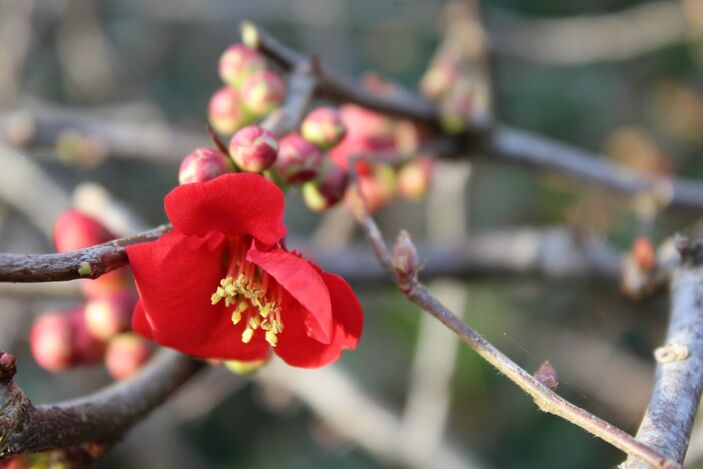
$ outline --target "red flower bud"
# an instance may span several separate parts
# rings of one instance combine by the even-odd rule
[[[276,73],[266,70],[255,73],[249,77],[241,88],[241,100],[247,111],[258,118],[264,117],[280,105],[283,101],[285,93],[285,86],[283,81]]]
[[[81,280],[81,289],[84,295],[89,299],[101,298],[106,296],[110,296],[118,293],[131,286],[131,277],[128,268],[121,268],[102,275],[96,279],[85,279]]]
[[[389,203],[392,199],[396,191],[396,174],[391,166],[384,164],[370,165],[372,172],[368,174],[359,174],[358,183],[364,198],[366,208],[369,213],[375,213]],[[352,209],[357,205],[358,192],[356,188],[352,187],[347,192],[346,204]]]
[[[231,135],[240,128],[248,123],[249,119],[244,110],[236,91],[228,87],[223,87],[214,93],[210,100],[208,108],[208,118],[211,125],[218,133],[225,135]]]
[[[186,157],[181,163],[179,171],[179,183],[182,184],[201,182],[212,179],[218,176],[233,171],[232,163],[228,157],[217,150],[205,149],[197,149]]]
[[[558,387],[558,377],[557,373],[555,369],[548,361],[544,361],[535,373],[534,378],[541,382],[544,385],[554,391],[556,391]]]
[[[283,178],[289,183],[293,184],[305,182],[315,178],[320,170],[323,158],[322,154],[318,148],[298,134],[290,134],[279,140],[279,154],[274,167]]]
[[[639,237],[634,242],[632,248],[632,254],[635,262],[642,271],[649,272],[655,268],[656,262],[656,256],[653,244],[649,238],[645,237]]]
[[[402,166],[398,173],[398,185],[399,193],[404,197],[411,200],[417,200],[423,197],[427,192],[429,188],[432,173],[433,161],[429,156],[421,156]]]
[[[313,143],[324,150],[335,146],[345,137],[346,129],[340,115],[334,108],[322,107],[314,110],[306,116],[301,125],[301,133],[305,139]]]
[[[369,145],[378,150],[386,150],[393,146],[395,138],[394,133],[395,121],[388,116],[354,104],[345,104],[339,108],[339,115],[347,130],[347,134],[367,140]]]
[[[321,170],[316,180],[305,183],[302,187],[302,193],[304,201],[310,209],[317,212],[326,210],[339,202],[343,198],[348,185],[349,179],[348,175],[346,171],[330,161],[326,161]]]
[[[30,345],[33,356],[36,362],[44,369],[54,372],[63,370],[72,365],[73,354],[72,335],[72,330],[70,321],[68,315],[57,311],[53,311],[42,314],[35,320],[30,333]]]
[[[239,88],[249,77],[258,72],[265,70],[266,66],[266,62],[263,56],[253,49],[243,44],[235,44],[226,49],[221,56],[219,62],[219,75],[223,82],[234,88]]]
[[[397,238],[393,251],[393,263],[395,271],[402,284],[406,284],[416,279],[421,266],[418,257],[416,249],[409,234],[406,230],[401,230]]]
[[[114,379],[121,380],[131,377],[139,371],[149,358],[151,354],[151,349],[147,340],[133,333],[125,333],[112,338],[108,344],[105,359],[106,367],[109,373]]]
[[[14,355],[0,351],[0,379],[7,381],[13,378],[16,372],[16,361]]]
[[[103,243],[113,239],[114,235],[109,232],[99,221],[75,209],[64,211],[57,219],[53,228],[53,234],[54,244],[58,252],[68,252]]]
[[[89,330],[86,322],[85,307],[80,306],[69,313],[69,320],[71,327],[72,365],[92,365],[100,362],[104,356],[105,346],[104,342],[94,336]]]
[[[115,335],[129,330],[133,310],[137,300],[137,296],[133,291],[126,290],[114,295],[92,300],[87,303],[85,307],[85,316],[86,326],[92,335],[99,339],[106,340]]]
[[[230,154],[236,165],[241,169],[248,172],[260,172],[266,170],[274,164],[277,158],[278,148],[278,143],[274,135],[270,132],[256,125],[251,125],[240,130],[233,136],[230,142],[229,147]]]

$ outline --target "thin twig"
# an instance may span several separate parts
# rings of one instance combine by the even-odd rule
[[[5,373],[0,381],[0,458],[13,454],[41,451],[72,446],[88,442],[110,444],[117,440],[131,427],[162,403],[184,383],[204,366],[202,362],[169,350],[163,350],[132,379],[112,385],[94,394],[75,400],[55,404],[34,406],[12,378],[15,372]]]
[[[692,243],[682,239],[678,241],[683,260],[674,270],[671,281],[671,309],[669,325],[664,345],[654,352],[657,363],[655,384],[649,405],[636,437],[641,442],[675,461],[682,462],[685,456],[702,392],[702,241]],[[623,468],[633,469],[646,467],[635,455],[624,463]]]
[[[355,207],[355,213],[372,249],[377,255],[379,261],[407,298],[440,321],[483,358],[511,380],[531,397],[541,410],[561,417],[609,443],[627,454],[636,456],[656,468],[669,469],[680,468],[679,464],[663,456],[620,429],[562,398],[545,386],[526,371],[497,349],[476,331],[461,320],[441,303],[419,282],[416,274],[401,277],[397,275],[392,257],[373,218],[369,214],[365,206],[364,196],[358,183],[355,167],[356,162],[354,158],[350,165],[351,177],[359,196],[359,202]]]
[[[487,122],[471,122],[466,134],[451,139],[455,145],[451,152],[456,155],[464,155],[479,148],[488,152],[494,160],[523,165],[538,170],[552,170],[568,177],[598,185],[630,196],[646,193],[661,195],[664,200],[674,206],[698,210],[702,210],[702,185],[686,179],[652,178],[641,176],[627,169],[610,163],[605,156],[575,149],[544,137],[502,126],[496,127]],[[429,126],[440,132],[440,117],[436,109],[428,102],[398,87],[389,95],[375,93],[333,70],[324,63],[317,68],[317,91],[327,98],[342,102],[353,102],[389,115],[411,119]],[[260,28],[247,22],[243,28],[255,39],[250,43],[286,70],[290,70],[303,59],[301,55],[278,41]]]

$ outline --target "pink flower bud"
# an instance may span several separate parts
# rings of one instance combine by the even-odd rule
[[[323,158],[322,154],[318,148],[298,134],[290,134],[279,140],[279,154],[274,167],[283,178],[289,183],[293,184],[305,182],[314,179],[317,175],[320,169]]]
[[[30,346],[35,361],[43,368],[49,371],[56,372],[66,369],[72,365],[73,353],[71,324],[68,315],[57,311],[51,311],[41,315],[35,320],[30,333]]]
[[[68,252],[103,243],[113,239],[114,235],[109,232],[99,221],[75,209],[64,211],[55,222],[53,229],[53,234],[54,244],[58,252]]]
[[[102,360],[105,350],[105,346],[104,342],[94,336],[88,329],[85,313],[85,308],[81,306],[75,309],[69,313],[69,321],[71,326],[72,342],[72,365],[90,365],[98,363]]]
[[[372,214],[384,207],[392,200],[396,190],[396,175],[393,169],[389,165],[383,164],[378,164],[371,166],[372,173],[367,174],[360,174],[358,181],[360,190],[361,189],[367,211]],[[358,197],[358,190],[351,186],[346,195],[346,204],[350,209],[354,209],[359,204]]]
[[[326,210],[339,202],[343,198],[349,182],[349,177],[346,171],[330,161],[326,161],[322,168],[316,180],[305,183],[302,187],[302,193],[304,201],[310,209],[317,212]]]
[[[0,351],[0,379],[7,381],[13,378],[16,372],[16,360],[13,354]]]
[[[106,368],[111,376],[115,379],[120,380],[128,378],[136,374],[148,360],[151,354],[151,348],[148,341],[137,335],[132,333],[125,333],[112,338],[108,344],[105,359]]]
[[[240,130],[233,136],[230,142],[229,147],[230,154],[236,165],[244,171],[251,172],[260,172],[266,170],[274,164],[277,158],[278,150],[278,142],[273,134],[259,126],[251,125]]]
[[[339,114],[334,108],[322,107],[314,110],[306,116],[301,125],[301,133],[305,139],[313,143],[324,150],[335,146],[344,138],[346,131],[345,126]]]
[[[216,150],[208,149],[197,149],[186,157],[181,163],[179,171],[179,183],[183,184],[201,182],[209,180],[233,170],[232,162],[227,156]]]
[[[225,135],[231,135],[240,128],[248,123],[249,119],[244,110],[237,92],[231,88],[227,87],[223,87],[214,93],[210,100],[208,108],[208,118],[211,125],[218,133]]]
[[[128,331],[130,327],[132,312],[137,300],[136,293],[126,290],[114,295],[88,301],[85,307],[85,319],[87,328],[92,335],[99,339],[106,340],[115,335],[122,332]]]
[[[223,82],[234,88],[240,88],[246,80],[255,73],[265,70],[266,66],[266,62],[263,56],[253,49],[243,44],[235,44],[226,49],[221,56],[219,62],[219,75]]]
[[[101,298],[106,296],[110,296],[118,293],[132,285],[130,272],[129,268],[124,267],[107,273],[102,275],[96,279],[82,279],[80,282],[82,293],[89,299]]]
[[[241,100],[247,111],[258,118],[264,117],[280,105],[283,101],[285,94],[285,86],[282,80],[276,73],[266,70],[255,73],[249,77],[241,88]]]
[[[633,258],[637,266],[644,272],[650,272],[655,268],[656,262],[656,256],[654,247],[652,241],[646,237],[638,237],[633,243],[632,250],[631,250]]]
[[[433,162],[432,158],[425,156],[420,156],[401,167],[398,173],[398,185],[399,193],[404,197],[411,200],[417,200],[423,197],[429,189],[432,172]]]
[[[558,387],[558,377],[557,373],[555,369],[548,361],[544,361],[538,369],[534,374],[534,378],[536,379],[544,385],[554,391],[556,391]]]
[[[420,269],[420,263],[418,259],[418,255],[416,249],[408,232],[402,229],[397,238],[393,251],[393,263],[395,271],[402,284],[407,284],[417,279],[417,275]]]

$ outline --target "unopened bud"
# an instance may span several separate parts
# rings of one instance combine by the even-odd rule
[[[326,210],[341,201],[344,196],[346,190],[349,182],[349,177],[346,171],[328,160],[323,165],[319,174],[315,180],[305,183],[302,187],[302,193],[304,201],[311,210],[318,212]]]
[[[398,173],[398,185],[399,193],[404,197],[411,200],[417,200],[423,197],[427,192],[429,188],[432,174],[433,161],[431,157],[427,156],[421,156],[402,166]]]
[[[13,378],[16,372],[16,361],[14,355],[4,352],[0,351],[0,379],[6,381]]]
[[[102,360],[105,350],[105,345],[103,341],[93,335],[89,330],[86,322],[85,307],[79,307],[69,313],[69,319],[71,327],[72,365],[90,365],[98,363]]]
[[[298,134],[290,134],[279,140],[279,154],[274,167],[278,172],[288,183],[293,184],[306,182],[315,178],[320,170],[323,158],[322,154],[316,146]]]
[[[459,83],[443,101],[440,106],[441,122],[442,127],[447,133],[456,134],[465,130],[468,122],[472,115],[474,104],[473,90],[470,84]]]
[[[151,348],[148,341],[137,335],[132,333],[126,333],[113,337],[108,344],[105,359],[106,367],[109,373],[114,379],[119,380],[128,378],[136,374],[148,360],[151,354]]]
[[[265,70],[256,73],[249,77],[241,88],[241,99],[242,103],[248,112],[258,118],[266,116],[282,103],[285,95],[285,85],[281,78],[275,73],[269,70]]]
[[[380,210],[391,202],[396,191],[397,184],[396,179],[396,174],[392,167],[385,164],[369,165],[371,172],[367,174],[359,174],[358,180],[359,192],[356,187],[352,187],[348,190],[346,202],[349,207],[353,209],[359,205],[358,197],[360,190],[364,200],[364,205],[369,214],[373,214]]]
[[[421,266],[418,257],[416,249],[409,234],[406,230],[401,230],[397,238],[393,251],[393,263],[396,274],[403,284],[416,279]]]
[[[246,80],[255,73],[265,70],[266,66],[266,62],[263,56],[253,49],[243,44],[235,44],[226,49],[221,56],[219,62],[219,75],[223,82],[234,88],[240,88]]]
[[[548,361],[544,361],[538,369],[534,374],[534,378],[553,391],[557,390],[559,382],[557,373],[555,369]]]
[[[184,184],[200,182],[206,181],[227,173],[233,170],[232,162],[227,156],[216,150],[208,149],[197,149],[183,160],[180,166],[179,173],[179,183]]]
[[[69,252],[99,244],[106,242],[114,238],[114,235],[107,230],[99,221],[75,209],[71,209],[62,213],[57,219],[54,224],[53,233],[54,244],[58,252]]]
[[[131,290],[126,290],[117,294],[88,301],[85,307],[85,318],[87,329],[97,338],[105,340],[119,333],[129,330],[131,322],[132,313],[138,297]]]
[[[633,242],[632,251],[633,258],[637,266],[644,272],[650,272],[655,268],[656,262],[656,253],[652,241],[646,237],[639,237]]]
[[[225,367],[233,373],[241,375],[247,375],[252,373],[258,370],[264,366],[268,361],[268,359],[264,359],[262,360],[246,361],[230,360],[224,361]]]
[[[230,154],[236,165],[241,169],[248,172],[261,172],[271,167],[276,162],[279,147],[275,136],[270,132],[259,126],[252,125],[239,130],[232,138],[229,145]]]
[[[249,122],[237,92],[231,88],[227,87],[223,87],[214,93],[210,100],[208,107],[208,118],[211,125],[218,133],[225,135],[231,135]]]
[[[35,361],[43,368],[49,371],[55,372],[63,370],[72,365],[73,352],[72,341],[72,330],[68,315],[58,311],[51,311],[41,315],[35,320],[30,333],[30,346]]]
[[[125,267],[108,272],[95,279],[81,279],[80,284],[82,293],[89,299],[100,298],[117,294],[132,285],[132,280],[129,268]]]
[[[301,125],[301,133],[306,140],[313,143],[322,149],[328,149],[338,144],[344,137],[346,132],[346,128],[339,113],[335,109],[327,107],[322,107],[314,110],[306,116]]]

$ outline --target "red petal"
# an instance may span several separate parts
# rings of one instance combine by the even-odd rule
[[[152,332],[152,328],[148,322],[143,308],[140,301],[138,301],[135,306],[132,317],[132,327],[133,331],[143,336],[148,339],[153,341],[154,337]]]
[[[335,274],[321,273],[322,277],[328,287],[332,301],[334,326],[331,344],[325,345],[306,336],[304,324],[297,319],[295,310],[286,309],[282,313],[282,320],[284,324],[284,331],[280,334],[278,345],[273,349],[287,364],[294,366],[308,368],[315,368],[324,366],[338,359],[344,349],[354,349],[357,345],[362,332],[363,322],[362,308],[348,283]]]
[[[307,311],[304,321],[308,327],[308,335],[319,342],[327,344],[332,340],[332,319],[330,295],[324,281],[314,267],[306,260],[281,248],[276,248],[269,251],[259,251],[254,246],[247,252],[247,260],[254,263],[271,276]]]
[[[284,196],[280,189],[262,176],[257,174],[227,174],[205,182],[178,186],[167,195],[164,200],[166,214],[177,230],[187,234],[202,236],[211,231],[221,232],[227,236],[250,235],[265,244],[269,245],[274,244],[285,236],[286,228],[283,222]]]

